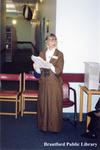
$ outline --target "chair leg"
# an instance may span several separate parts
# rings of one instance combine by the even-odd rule
[[[74,108],[74,125],[76,128],[77,124],[77,107],[75,103]]]
[[[21,112],[21,94],[19,97],[19,107],[18,111]]]
[[[21,115],[23,118],[23,97],[22,95],[21,102]]]
[[[15,109],[15,118],[17,118],[17,113],[18,109],[17,111],[18,105],[18,97],[16,97],[16,101],[15,106],[16,104]]]

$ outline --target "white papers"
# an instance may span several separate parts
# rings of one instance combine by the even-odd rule
[[[31,58],[33,61],[33,62],[37,64],[39,68],[41,68],[50,69],[51,67],[50,63],[48,62],[47,62],[40,57],[38,56],[39,57],[32,55]]]

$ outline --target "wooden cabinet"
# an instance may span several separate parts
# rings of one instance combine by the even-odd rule
[[[17,39],[16,35],[16,31],[15,27],[11,25],[12,26],[7,26],[6,29],[6,62],[12,62],[14,54],[15,54],[16,48]]]

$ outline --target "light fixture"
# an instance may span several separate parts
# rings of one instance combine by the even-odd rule
[[[21,14],[22,12],[23,11],[19,11],[15,9],[6,9],[6,12],[11,13],[17,13]]]
[[[21,9],[20,12],[18,9],[17,11],[15,5],[12,1],[8,0],[10,1],[7,1],[6,8],[6,12],[9,13],[22,13]]]
[[[50,21],[48,20],[50,19],[46,20],[46,31],[48,34],[50,26]]]
[[[6,4],[6,8],[9,9],[15,9],[15,5],[12,3],[8,4]]]
[[[44,2],[42,1],[44,0],[40,0],[40,3]]]
[[[16,25],[17,24],[17,20],[15,19],[13,19],[12,22],[13,25]]]
[[[35,6],[35,10],[38,11],[39,9],[39,3],[37,2]]]
[[[34,10],[32,17],[32,19],[36,19],[36,10]]]

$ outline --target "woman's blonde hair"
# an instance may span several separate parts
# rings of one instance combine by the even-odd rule
[[[57,40],[57,38],[55,34],[51,33],[50,34],[46,36],[45,40],[48,40],[49,36],[50,37],[56,38],[54,39]]]

